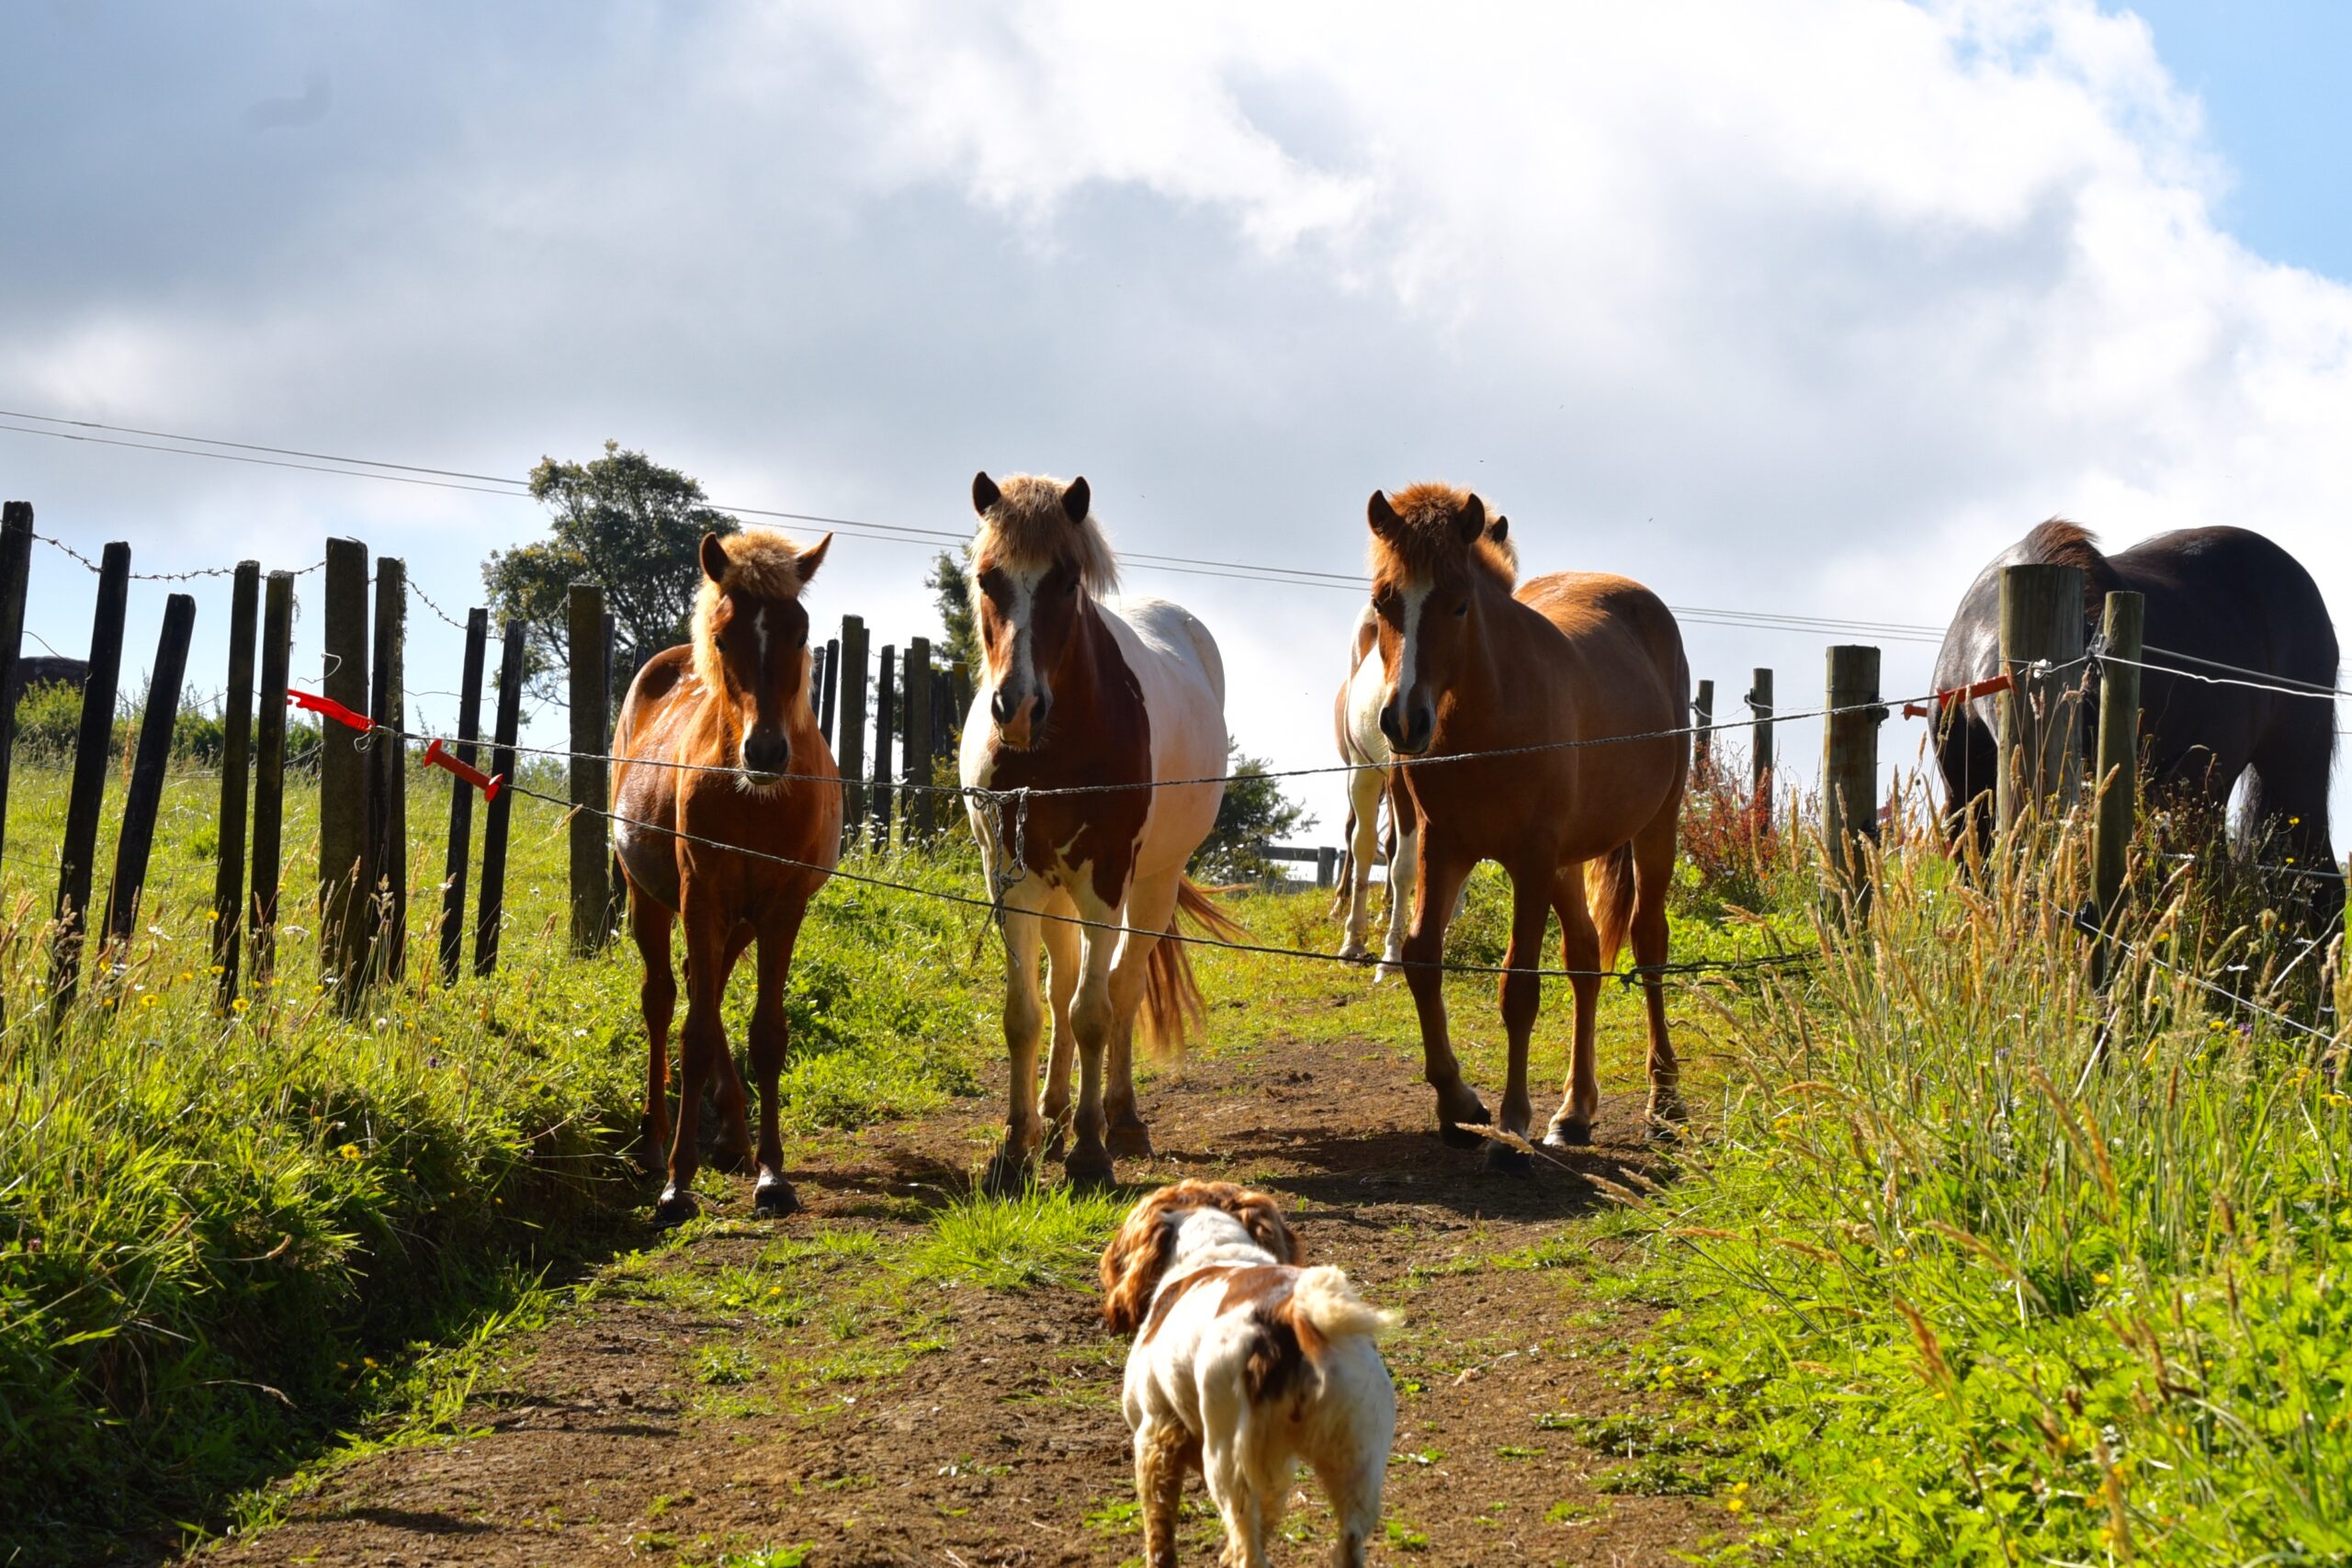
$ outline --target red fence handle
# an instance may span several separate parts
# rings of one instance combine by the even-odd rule
[[[505,782],[503,774],[492,776],[461,761],[447,750],[442,739],[436,739],[429,743],[421,760],[422,765],[444,769],[466,783],[482,790],[486,801],[494,801]]]
[[[1963,703],[2013,689],[2014,682],[2011,674],[2005,672],[1989,679],[1963,687],[1939,692],[1934,694],[1932,714],[1937,716],[1955,703]],[[1903,710],[1904,717],[1923,718],[1932,716],[1928,705],[1917,703],[1906,703]]]
[[[371,732],[375,727],[374,721],[329,698],[288,687],[285,694],[288,705],[317,713],[364,733]]]

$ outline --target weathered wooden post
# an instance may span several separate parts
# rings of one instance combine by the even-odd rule
[[[513,790],[503,790],[486,806],[481,886],[478,897],[474,966],[475,975],[487,977],[495,972],[503,921],[505,873],[513,797]],[[505,621],[493,743],[489,772],[514,779],[526,650],[526,628],[519,620]]]
[[[28,502],[12,501],[0,504],[0,847],[5,847],[5,833],[16,711],[16,669],[21,643],[33,533],[33,509]]]
[[[321,963],[324,982],[336,988],[340,1009],[356,1011],[368,934],[365,915],[374,886],[368,803],[369,767],[358,738],[328,718],[321,723],[319,840]],[[356,713],[369,706],[368,550],[360,541],[332,537],[325,544],[322,694]]]
[[[1841,885],[1852,890],[1858,906],[1867,900],[1869,855],[1859,840],[1877,841],[1879,835],[1876,798],[1878,733],[1885,714],[1879,703],[1881,652],[1876,647],[1840,644],[1827,649],[1824,765],[1824,832],[1828,844],[1830,870]]]
[[[1317,848],[1317,886],[1318,889],[1329,889],[1334,886],[1337,874],[1340,852],[1336,846],[1323,845]]]
[[[154,829],[170,761],[170,750],[185,679],[187,655],[196,612],[195,599],[187,593],[168,596],[124,803],[116,859],[104,918],[102,952],[116,954],[130,942],[152,851]]]
[[[263,619],[254,751],[250,923],[253,944],[252,971],[257,986],[274,975],[276,926],[282,870],[282,829],[287,720],[285,694],[289,679],[295,581],[291,572],[272,571],[266,584]]]
[[[893,818],[892,761],[897,728],[896,649],[885,644],[880,654],[876,707],[876,745],[873,761],[872,837],[876,849],[888,851]]]
[[[1693,780],[1703,783],[1709,775],[1713,764],[1711,730],[1713,709],[1713,681],[1702,679],[1697,684],[1697,694],[1692,705],[1693,748]]]
[[[1759,829],[1770,828],[1774,806],[1772,796],[1775,768],[1773,723],[1774,703],[1772,670],[1758,667],[1752,671],[1751,688],[1747,700],[1756,722],[1753,727],[1752,805]]]
[[[924,637],[910,638],[904,658],[903,705],[906,716],[901,775],[909,788],[901,818],[916,841],[927,845],[933,833],[935,819],[932,790],[933,721],[930,645]]]
[[[571,741],[570,797],[574,809],[569,827],[572,951],[581,956],[601,950],[607,934],[610,902],[608,830],[604,813],[609,807],[605,753],[608,737],[604,637],[604,592],[596,583],[582,581],[571,585],[568,601]]]
[[[108,768],[126,608],[130,554],[127,542],[107,543],[102,554],[86,680],[85,683],[62,842],[51,962],[51,1026],[61,1024],[76,994],[104,789]]]
[[[958,659],[952,666],[951,678],[953,699],[953,723],[959,736],[967,716],[972,696],[971,676],[967,663]]]
[[[236,993],[243,943],[247,818],[251,777],[252,706],[261,571],[256,560],[240,561],[232,579],[227,690],[224,694],[220,801],[216,832],[217,863],[212,935],[213,964],[218,968],[216,1005],[225,1010]]]
[[[2130,844],[2136,824],[2141,671],[2145,600],[2138,592],[2112,592],[2105,595],[2103,636],[2109,658],[2102,660],[2094,828],[2094,901],[2102,933],[2111,933],[2125,882]],[[2105,955],[2102,942],[2098,973],[2105,975]]]
[[[840,751],[838,765],[844,791],[843,821],[845,838],[854,839],[863,829],[865,793],[859,782],[865,774],[868,634],[860,616],[844,615],[841,638],[842,659],[839,724]]]
[[[1999,766],[1996,784],[1998,821],[2006,828],[2053,800],[2061,812],[2075,804],[2080,764],[2078,671],[2085,642],[2084,579],[2078,567],[2035,563],[2001,569],[1999,632],[2002,666],[2013,685],[1999,696]]]
[[[842,655],[842,640],[837,637],[828,640],[824,647],[821,686],[820,728],[830,748],[834,745],[836,734],[835,722],[837,694],[840,682],[840,666]]]
[[[369,785],[372,880],[368,894],[368,971],[370,981],[404,976],[408,871],[405,808],[407,786],[404,698],[405,567],[401,558],[379,558],[377,571],[370,716],[379,728],[367,738]]]
[[[457,984],[462,953],[467,869],[470,841],[474,787],[461,779],[453,778],[439,936],[439,967],[444,987]],[[474,607],[468,613],[455,752],[458,761],[471,767],[476,761],[481,714],[481,693],[486,659],[487,610]]]

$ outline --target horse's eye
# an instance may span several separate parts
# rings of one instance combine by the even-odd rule
[[[1465,601],[1457,605],[1452,614],[1457,618],[1466,617],[1469,604]]]

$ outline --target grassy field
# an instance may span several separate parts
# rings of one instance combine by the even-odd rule
[[[2066,915],[2083,897],[2076,844],[2037,845],[2030,874],[1972,887],[1931,853],[1890,855],[1865,919],[1836,919],[1804,847],[1746,868],[1700,832],[1676,924],[1678,959],[1822,944],[1827,962],[1765,982],[1678,986],[1675,1010],[1699,1108],[1695,1135],[1652,1188],[1610,1183],[1618,1204],[1547,1228],[1529,1208],[1501,1246],[1447,1232],[1442,1271],[1401,1275],[1471,1291],[1564,1269],[1582,1293],[1556,1309],[1579,1318],[1612,1300],[1646,1315],[1611,1375],[1621,1405],[1548,1427],[1612,1458],[1618,1494],[1702,1499],[1723,1528],[1690,1549],[1734,1559],[1865,1562],[2327,1562],[2352,1549],[2352,1316],[2340,1283],[2352,1210],[2344,1165],[2352,1122],[2333,1050],[2136,959],[2094,992]],[[62,777],[20,773],[8,822],[0,1084],[0,1556],[60,1557],[190,1524],[277,1517],[268,1477],[402,1433],[447,1431],[486,1345],[562,1307],[545,1279],[609,1295],[666,1274],[640,1247],[650,1190],[623,1159],[642,1075],[633,953],[574,961],[562,952],[561,832],[553,808],[518,802],[506,960],[500,977],[441,989],[419,966],[355,1021],[324,1005],[307,931],[287,931],[277,981],[229,1018],[212,1009],[209,952],[212,778],[175,779],[139,941],[95,1004],[53,1040],[39,1024]],[[977,1095],[1000,1060],[997,956],[978,911],[836,882],[802,942],[793,984],[787,1159],[856,1157],[869,1130],[903,1123],[951,1140],[945,1168],[978,1165],[1001,1111]],[[1199,954],[1227,1092],[1283,1100],[1287,1054],[1411,1066],[1410,1001],[1335,965]],[[958,1198],[890,1209],[892,1278],[997,1292],[1080,1292],[1113,1204],[997,1205]],[[2277,935],[2151,885],[2132,940],[2245,989],[2262,986]],[[766,1324],[768,1304],[857,1330],[864,1297],[751,1283],[753,1260],[689,1278],[695,1311]],[[1328,950],[1335,938],[1317,897],[1249,897],[1234,907],[1260,941]],[[1471,1077],[1491,1097],[1501,1077],[1489,978],[1453,982]],[[1634,997],[1607,988],[1603,1083],[1634,1088],[1642,1046]],[[1498,960],[1507,910],[1492,872],[1481,876],[1453,941],[1458,957]],[[877,862],[895,878],[970,891],[977,874],[956,856]],[[1538,1032],[1539,1100],[1566,1037],[1565,988],[1553,987]],[[873,1233],[826,1225],[785,1263],[880,1245]],[[1266,1167],[1296,1191],[1325,1192],[1314,1159],[1294,1153]],[[293,886],[316,860],[300,814],[287,845]],[[420,844],[411,886],[432,886],[440,850]],[[1534,1461],[1532,1438],[1489,1445],[1506,1465]],[[1402,1348],[1453,1371],[1442,1337]],[[715,1361],[690,1377],[725,1392],[735,1371]]]

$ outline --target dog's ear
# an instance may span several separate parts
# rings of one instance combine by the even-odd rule
[[[1284,1221],[1276,1200],[1270,1194],[1231,1186],[1232,1196],[1222,1204],[1239,1220],[1254,1240],[1274,1257],[1279,1264],[1296,1265],[1301,1261],[1302,1250],[1295,1235]]]
[[[1132,1211],[1102,1256],[1099,1271],[1104,1297],[1102,1312],[1106,1325],[1115,1333],[1135,1333],[1144,1322],[1159,1280],[1168,1266],[1175,1244],[1177,1229],[1162,1191],[1147,1198]]]

